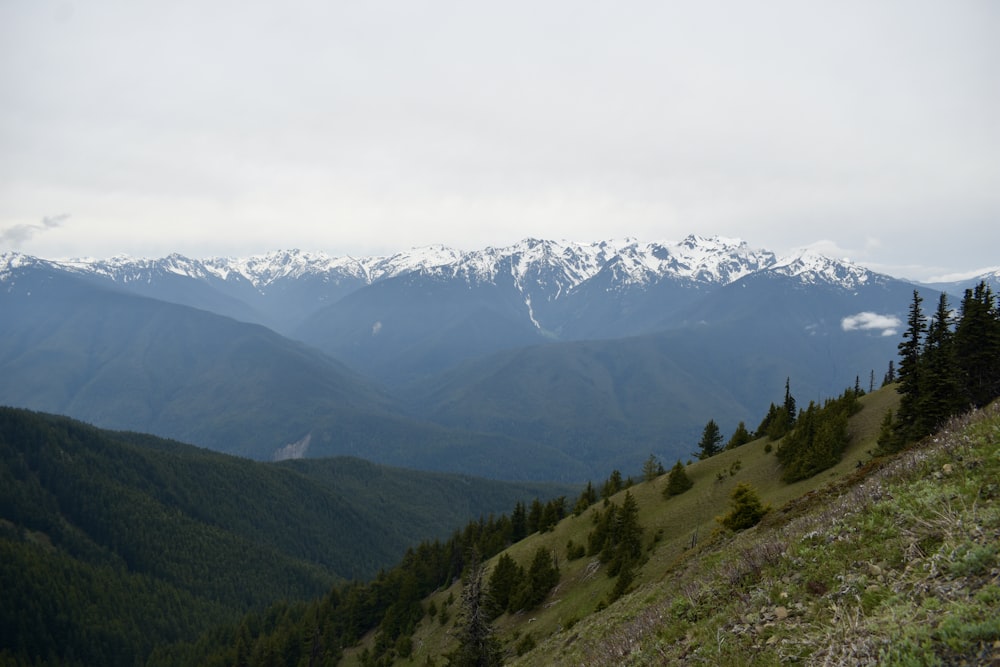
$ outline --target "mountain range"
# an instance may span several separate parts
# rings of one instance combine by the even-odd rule
[[[922,286],[809,252],[783,258],[734,239],[689,237],[677,243],[608,242],[586,244],[528,239],[512,246],[467,252],[436,246],[385,257],[338,257],[292,250],[244,258],[191,259],[175,254],[161,259],[45,260],[15,253],[0,254],[0,403],[74,416],[104,427],[146,431],[257,459],[351,455],[395,465],[514,479],[585,480],[613,469],[636,470],[651,452],[665,460],[689,457],[702,426],[713,417],[727,430],[743,419],[751,429],[783,391],[786,377],[801,402],[833,396],[849,385],[881,382],[915,288],[930,302],[940,290],[960,295],[964,284]]]

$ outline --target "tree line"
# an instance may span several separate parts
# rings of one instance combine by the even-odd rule
[[[997,298],[985,282],[980,282],[976,287],[965,291],[957,313],[950,308],[947,295],[941,293],[935,312],[928,318],[922,311],[923,298],[914,290],[907,317],[907,327],[898,346],[899,360],[896,377],[901,400],[896,414],[888,413],[880,431],[879,447],[882,452],[892,452],[933,432],[951,417],[972,408],[982,407],[1000,396],[1000,309]]]

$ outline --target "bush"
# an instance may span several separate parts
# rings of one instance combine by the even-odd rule
[[[756,525],[770,509],[770,506],[763,506],[755,490],[749,485],[745,483],[739,483],[733,490],[731,494],[731,510],[726,516],[717,518],[718,522],[726,528],[735,531],[742,530]]]

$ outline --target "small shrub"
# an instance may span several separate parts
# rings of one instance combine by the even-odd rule
[[[740,483],[733,490],[731,494],[731,510],[726,516],[716,518],[719,523],[730,530],[739,531],[756,525],[771,508],[763,505],[753,487],[745,483]]]

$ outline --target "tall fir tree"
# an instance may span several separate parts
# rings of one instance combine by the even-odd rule
[[[794,426],[797,416],[796,402],[794,397],[790,391],[790,378],[786,378],[785,394],[784,403],[784,408],[787,413],[789,426]]]
[[[702,437],[698,444],[698,451],[696,454],[699,459],[703,460],[715,455],[722,451],[721,445],[723,438],[719,426],[712,418],[706,425],[703,431]]]
[[[897,446],[901,447],[905,442],[920,438],[919,412],[921,399],[920,392],[923,385],[920,378],[922,369],[921,361],[924,338],[927,328],[926,320],[921,309],[922,298],[915,289],[907,316],[907,328],[903,335],[903,340],[898,344],[899,362],[897,373],[899,386],[898,391],[901,397],[897,415],[896,427],[897,431]]]
[[[964,394],[953,342],[952,319],[946,296],[943,292],[939,298],[938,306],[928,326],[923,353],[921,360],[920,386],[917,415],[915,422],[918,436],[928,434],[943,424],[948,418],[962,410],[965,406]]]
[[[984,282],[980,282],[974,289],[965,291],[960,308],[960,318],[954,332],[955,362],[959,367],[967,401],[977,407],[982,407],[1000,395],[1000,309],[990,287]]]

